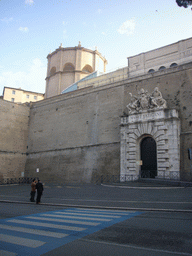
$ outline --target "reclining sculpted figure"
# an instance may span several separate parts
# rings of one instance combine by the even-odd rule
[[[153,93],[152,91],[151,100],[151,106],[154,107],[161,108],[165,108],[167,107],[166,100],[163,99],[161,92],[160,92],[158,87],[155,87]]]

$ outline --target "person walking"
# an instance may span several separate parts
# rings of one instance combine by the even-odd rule
[[[30,196],[31,194],[30,200],[31,202],[35,202],[35,198],[34,200],[36,192],[36,181],[35,177],[32,181],[31,186],[31,191]]]
[[[38,179],[38,183],[36,185],[37,193],[36,204],[40,204],[41,197],[43,193],[43,189],[44,190],[42,182],[39,180]]]

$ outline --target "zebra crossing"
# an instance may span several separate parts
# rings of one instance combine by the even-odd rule
[[[0,220],[0,255],[12,256],[21,255],[19,256],[33,255],[37,256],[52,250],[70,242],[88,235],[114,224],[141,214],[142,213],[132,211],[128,212],[123,211],[87,209],[69,208],[71,209],[66,209],[41,213],[25,216],[21,216],[13,218]]]

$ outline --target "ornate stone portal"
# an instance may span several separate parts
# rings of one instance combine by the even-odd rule
[[[167,109],[167,104],[158,88],[156,87],[150,96],[147,91],[141,90],[137,97],[131,94],[131,102],[127,106],[130,115],[121,118],[121,165],[120,174],[122,178],[122,181],[126,180],[136,180],[142,177],[180,180],[180,122],[177,110],[173,109]],[[156,148],[152,149],[155,153],[150,150],[150,144],[144,144],[146,148],[142,149],[143,141],[147,138],[151,138]],[[151,162],[156,162],[156,171],[153,166],[151,170]],[[142,150],[144,150],[144,154],[142,156]]]

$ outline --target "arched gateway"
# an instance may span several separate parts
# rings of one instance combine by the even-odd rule
[[[125,180],[136,180],[140,178],[147,178],[180,179],[180,122],[177,110],[173,109],[168,109],[166,102],[162,97],[161,92],[156,87],[151,95],[150,95],[142,89],[138,97],[131,95],[131,102],[127,106],[130,115],[121,118],[121,165],[120,174],[123,181]]]

